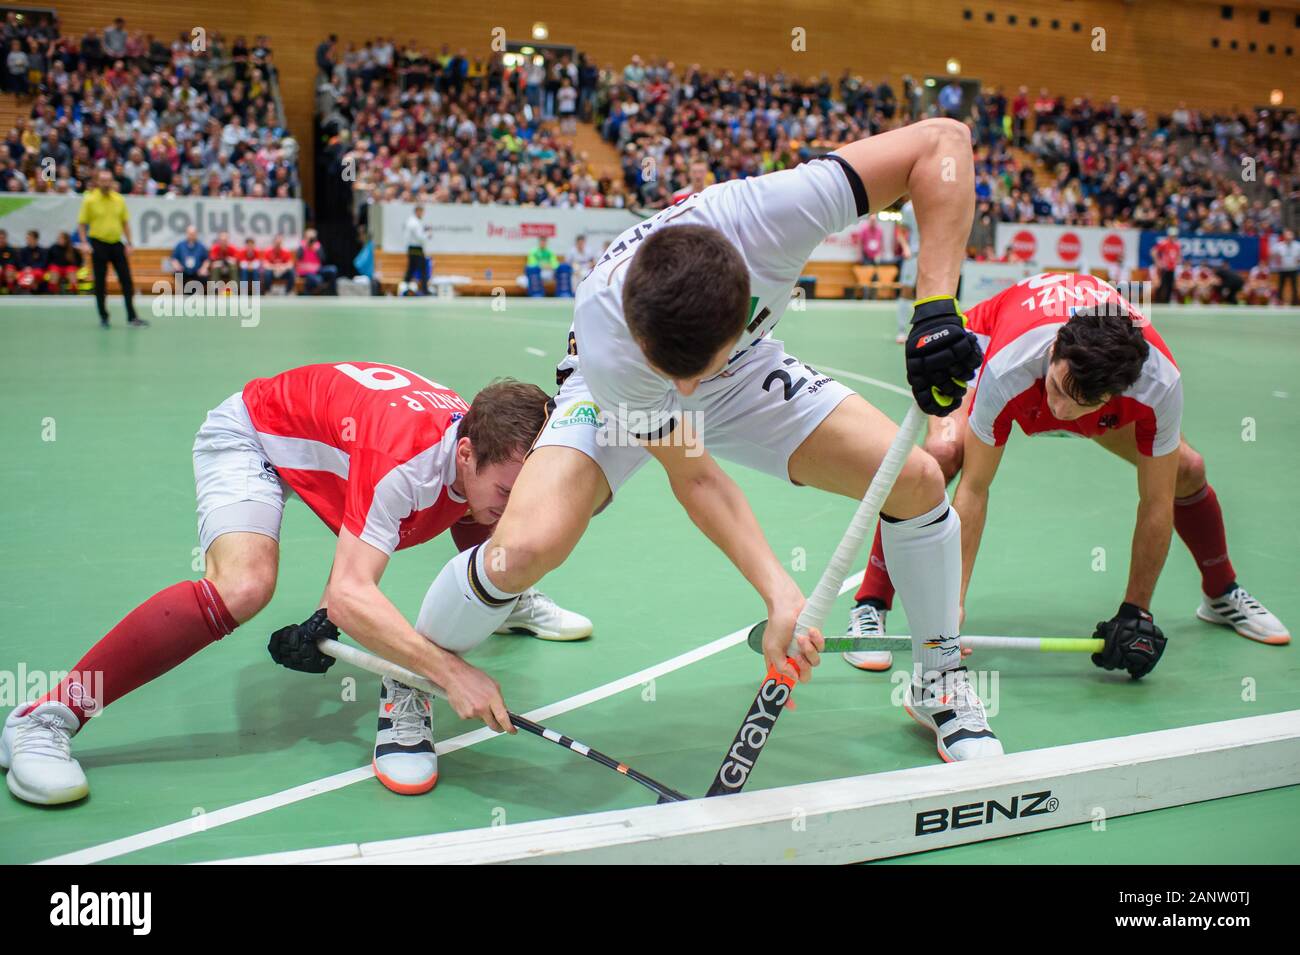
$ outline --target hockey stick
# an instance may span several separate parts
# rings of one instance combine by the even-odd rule
[[[1103,651],[1105,640],[1092,638],[990,636],[964,635],[960,638],[962,649],[979,649],[1042,652],[1071,652],[1098,653]],[[854,637],[845,635],[825,638],[824,653],[867,651],[906,651],[912,649],[911,637],[906,636]],[[759,653],[763,652],[762,638],[766,627],[766,621],[762,621],[750,630],[747,640],[751,649]]]
[[[796,635],[822,627],[839,592],[840,585],[858,559],[867,533],[873,530],[884,502],[891,492],[906,460],[921,431],[926,416],[914,402],[910,407],[868,489],[830,561],[799,615],[795,629]],[[741,791],[794,688],[795,680],[773,666],[769,670],[706,795],[712,797]],[[797,669],[792,659],[786,659],[792,669]],[[754,628],[765,627],[765,621]]]
[[[690,798],[683,794],[582,743],[509,711],[510,721],[518,728],[567,748],[625,776],[655,793],[659,803],[681,801]],[[317,640],[317,647],[322,653],[377,675],[387,676],[409,686],[428,692],[444,700],[448,699],[444,690],[426,679],[405,668],[365,651],[328,638]]]

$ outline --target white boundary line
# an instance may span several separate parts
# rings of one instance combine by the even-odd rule
[[[837,377],[850,379],[875,386],[906,397],[911,398],[912,394],[909,390],[892,383],[846,370],[834,368],[815,362],[814,367],[821,371],[831,374]]]
[[[962,763],[944,764],[698,800],[433,835],[226,860],[230,863],[446,864],[465,863],[690,864],[850,863],[890,857],[1099,820],[1300,783],[1300,710],[1284,712],[1041,749]]]
[[[372,766],[366,765],[271,794],[136,834],[42,860],[36,864],[50,865],[90,864],[100,862],[235,822],[348,786],[373,777]],[[584,692],[528,712],[525,717],[540,722],[599,701],[699,661],[744,642],[751,627],[747,626],[662,662]],[[478,744],[501,734],[482,727],[436,744],[437,753],[441,756]],[[858,572],[843,583],[840,594],[857,587],[864,574]]]

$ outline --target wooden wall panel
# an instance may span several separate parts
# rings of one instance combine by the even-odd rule
[[[200,26],[227,36],[267,34],[276,53],[290,125],[309,156],[315,46],[330,31],[357,42],[381,33],[426,44],[486,52],[494,26],[504,27],[509,38],[528,39],[534,20],[545,19],[552,42],[571,43],[605,64],[621,68],[632,53],[713,67],[837,75],[846,66],[871,79],[941,73],[948,56],[960,59],[963,74],[1011,89],[1021,84],[1101,99],[1117,93],[1123,102],[1166,111],[1180,102],[1218,109],[1266,104],[1270,89],[1283,88],[1288,106],[1300,99],[1300,31],[1294,23],[1300,0],[1264,4],[1274,13],[1270,25],[1258,24],[1255,7],[1237,6],[1233,21],[1220,20],[1220,3],[1203,0],[935,0],[728,0],[722,4],[695,0],[496,0],[492,3],[439,1],[346,3],[309,0],[192,0],[164,5],[152,0],[65,0],[57,5],[66,29],[80,33],[122,14],[130,27],[168,36]],[[792,29],[806,30],[806,52],[792,51]],[[1090,49],[1095,27],[1106,30],[1106,52]],[[1210,48],[1211,36],[1221,37],[1223,49]],[[1239,51],[1226,49],[1230,38],[1239,40]],[[995,24],[984,23],[985,12],[995,13]],[[1061,20],[1061,30],[1050,30],[1051,19]],[[1028,26],[1029,17],[1039,17],[1038,28]],[[1246,51],[1253,39],[1259,52]]]

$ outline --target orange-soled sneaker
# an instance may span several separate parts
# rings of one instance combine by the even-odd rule
[[[850,612],[850,621],[848,635],[856,638],[884,636],[887,611],[868,603],[863,603],[852,608]],[[892,665],[892,651],[850,651],[843,654],[844,660],[857,669],[876,672],[888,671]]]
[[[1003,747],[989,726],[984,706],[971,683],[965,666],[946,671],[920,687],[910,681],[904,700],[904,708],[911,717],[935,734],[938,753],[944,761],[949,762],[1003,755]]]
[[[1285,645],[1290,643],[1289,632],[1279,619],[1242,587],[1235,586],[1227,593],[1214,599],[1203,595],[1195,616],[1205,621],[1233,628],[1239,635],[1269,645]]]
[[[430,694],[408,686],[389,677],[382,677],[378,724],[372,766],[376,776],[385,787],[399,794],[416,795],[430,791],[437,782],[437,760],[432,731],[432,698]]]

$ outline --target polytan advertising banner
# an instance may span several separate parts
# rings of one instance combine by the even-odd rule
[[[644,219],[630,211],[616,209],[560,208],[479,204],[452,204],[426,203],[424,209],[426,254],[526,254],[536,247],[538,238],[546,237],[549,247],[559,255],[567,254],[579,234],[587,237],[586,248],[598,252],[621,233]],[[407,247],[405,224],[414,209],[414,203],[388,202],[381,205],[380,245],[384,251],[405,253]]]
[[[1128,228],[1082,227],[1047,224],[999,223],[996,230],[996,250],[1010,260],[1034,263],[1039,270],[1057,268],[1084,270],[1108,268],[1118,265],[1129,271],[1139,266],[1140,231]]]
[[[287,247],[296,247],[303,229],[303,203],[298,199],[244,198],[167,198],[126,196],[132,242],[139,248],[172,248],[183,239],[187,228],[192,225],[197,228],[201,242],[211,244],[220,232],[229,232],[233,242],[241,243],[251,237],[260,246],[268,246],[275,235],[282,236]],[[0,228],[7,232],[10,245],[22,245],[27,231],[34,229],[39,232],[41,245],[52,245],[61,231],[75,236],[83,197],[78,195],[7,194],[0,197]]]
[[[1191,264],[1217,266],[1226,265],[1234,270],[1246,271],[1258,264],[1261,256],[1260,240],[1258,236],[1250,236],[1230,234],[1180,235],[1178,239],[1183,261]],[[1139,263],[1141,267],[1150,267],[1152,263],[1152,252],[1156,243],[1165,235],[1157,231],[1144,231],[1141,236]]]

